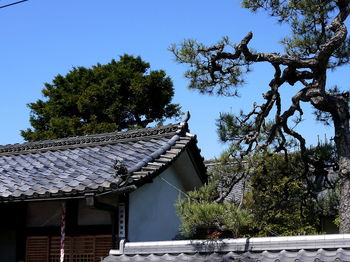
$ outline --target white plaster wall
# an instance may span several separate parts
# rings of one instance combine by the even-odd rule
[[[171,240],[179,233],[180,221],[176,213],[174,205],[181,194],[175,187],[182,191],[185,191],[201,185],[201,183],[187,153],[184,153],[172,166],[168,168],[161,174],[154,179],[152,183],[146,184],[130,194],[129,203],[128,241],[150,241]]]

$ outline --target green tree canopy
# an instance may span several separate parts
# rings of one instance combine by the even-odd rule
[[[317,198],[312,195],[308,186],[308,181],[305,180],[303,174],[303,163],[300,158],[300,154],[296,153],[290,155],[287,162],[282,154],[266,154],[255,157],[255,173],[251,176],[250,183],[250,189],[245,198],[244,206],[251,211],[255,218],[252,229],[253,233],[259,236],[270,236],[309,234],[321,233],[321,209],[316,202]]]
[[[303,175],[305,167],[299,152],[290,153],[287,160],[284,154],[266,152],[262,154],[256,154],[237,161],[228,155],[223,155],[220,160],[216,160],[210,170],[209,183],[200,189],[188,193],[186,197],[179,200],[177,204],[177,210],[182,222],[182,231],[186,237],[195,238],[261,236],[275,236],[323,233],[324,229],[323,225],[324,221],[333,221],[337,218],[338,192],[334,187],[335,181],[328,181],[314,166],[307,177]],[[329,143],[308,149],[308,153],[319,165],[333,162],[334,149]]]
[[[98,64],[90,68],[80,67],[75,67],[65,76],[57,75],[51,83],[45,83],[45,87],[42,91],[44,98],[28,105],[31,110],[30,121],[32,128],[20,132],[26,141],[32,141],[114,131],[130,128],[146,127],[151,122],[162,122],[165,118],[178,117],[180,113],[180,105],[170,103],[174,94],[173,83],[163,70],[150,71],[150,65],[138,57],[123,55],[118,62],[114,60],[104,65]]]
[[[250,32],[237,44],[232,43],[227,37],[215,45],[210,46],[191,40],[186,40],[179,46],[174,45],[170,48],[178,62],[189,64],[189,70],[184,74],[190,81],[189,87],[196,89],[203,93],[237,96],[237,87],[244,83],[244,77],[254,63],[265,63],[273,68],[274,72],[263,96],[264,102],[260,104],[254,104],[250,112],[242,112],[238,115],[221,114],[220,123],[220,138],[224,141],[231,142],[239,147],[242,155],[265,150],[272,145],[276,152],[287,151],[289,138],[295,139],[300,146],[301,158],[305,164],[304,176],[308,173],[306,163],[314,161],[308,158],[305,138],[294,127],[303,120],[303,103],[308,103],[313,106],[317,119],[331,123],[334,127],[334,138],[337,154],[340,195],[340,233],[350,233],[350,169],[349,90],[341,91],[337,88],[327,86],[327,75],[340,66],[350,63],[350,39],[348,35],[346,22],[350,12],[350,0],[242,0],[243,6],[253,11],[264,10],[281,22],[290,26],[289,34],[281,41],[285,48],[285,54],[280,54],[275,52],[265,53],[254,51],[249,46],[254,34]],[[290,86],[295,92],[289,105],[282,105],[281,86]]]
[[[210,183],[199,189],[189,192],[185,198],[180,199],[176,204],[177,212],[182,222],[181,231],[185,238],[212,238],[235,237],[242,237],[249,231],[249,227],[252,225],[253,217],[251,213],[244,209],[239,208],[232,203],[220,202],[215,201],[219,194],[218,189],[218,181],[212,179]]]

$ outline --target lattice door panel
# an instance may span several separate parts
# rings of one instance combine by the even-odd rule
[[[95,238],[95,262],[100,262],[102,257],[103,258],[106,257],[109,253],[109,252],[112,247],[112,236],[110,235],[96,235]]]
[[[46,262],[48,261],[49,253],[49,237],[44,236],[42,237],[28,237],[26,243],[26,262]]]
[[[66,237],[65,242],[65,262],[99,262],[103,257],[107,256],[109,251],[111,248],[111,235],[97,235],[95,236],[88,236]],[[60,237],[28,237],[27,239],[27,258],[26,262],[60,262]],[[40,250],[46,250],[46,253],[41,251],[40,255],[34,255]],[[31,246],[28,246],[29,242]],[[40,257],[40,260],[36,259]]]

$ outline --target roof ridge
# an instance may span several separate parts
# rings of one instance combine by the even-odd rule
[[[248,252],[257,252],[269,251],[273,252],[282,251],[320,249],[337,249],[342,248],[346,249],[350,247],[350,234],[332,234],[328,235],[314,235],[292,236],[264,237],[243,238],[211,239],[179,240],[163,241],[135,242],[131,242],[121,241],[119,250],[111,250],[109,255],[129,255],[129,256],[143,254],[146,258],[146,254],[191,254],[200,252],[204,254],[219,252],[235,252],[239,253]],[[283,260],[265,260],[268,261],[285,261]],[[295,261],[302,261],[300,260],[292,260]]]
[[[164,126],[143,128],[141,129],[134,129],[126,131],[119,131],[107,133],[96,134],[81,136],[63,138],[47,140],[29,142],[14,144],[0,146],[0,155],[5,155],[25,152],[29,152],[47,150],[58,148],[67,148],[79,146],[80,147],[88,146],[88,145],[112,142],[120,140],[131,139],[139,137],[157,136],[162,135],[179,133],[186,132],[187,126],[187,121],[183,121],[176,124],[169,124]]]

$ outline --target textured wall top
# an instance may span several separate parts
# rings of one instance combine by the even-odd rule
[[[16,200],[48,198],[82,195],[87,192],[94,192],[101,193],[122,188],[131,185],[139,185],[152,178],[174,161],[182,151],[190,147],[202,162],[198,166],[203,166],[201,170],[205,169],[197,147],[195,136],[187,133],[188,129],[186,121],[178,124],[152,128],[147,128],[122,132],[117,132],[34,142],[12,145],[0,146],[0,202],[4,202]]]
[[[215,240],[193,240],[171,241],[147,242],[139,242],[121,243],[120,250],[111,250],[110,255],[102,261],[108,262],[127,261],[196,261],[201,262],[208,261],[265,262],[333,262],[350,261],[350,234],[340,234],[338,235],[296,236],[294,237],[275,237]]]

